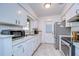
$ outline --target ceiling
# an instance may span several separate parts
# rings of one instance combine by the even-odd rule
[[[39,17],[43,17],[56,15],[61,14],[62,10],[63,11],[65,4],[63,3],[52,3],[50,8],[46,9],[44,6],[44,3],[29,3],[28,5],[31,7],[35,14]]]

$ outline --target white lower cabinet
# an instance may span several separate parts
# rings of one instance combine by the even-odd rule
[[[34,45],[33,50],[34,52],[38,47],[40,43],[38,37],[39,36],[33,38],[33,47]]]
[[[38,39],[36,36],[31,38],[30,38],[27,40],[14,46],[13,47],[13,54],[11,55],[18,56],[31,56],[37,48],[39,44]],[[27,39],[27,37],[23,38],[26,39]]]
[[[28,41],[24,42],[24,55],[27,56],[31,56],[33,52],[33,45],[34,47],[33,43],[33,39],[29,39]]]
[[[13,46],[13,55],[16,56],[23,56],[24,54],[24,50],[23,43],[21,43],[15,46]]]
[[[75,55],[78,56],[79,56],[79,48],[77,47],[75,47]]]
[[[11,40],[12,35],[11,37],[7,35],[8,36],[1,35],[0,40],[0,56],[11,56],[12,54],[12,38]],[[4,37],[3,38],[3,36],[4,36]]]

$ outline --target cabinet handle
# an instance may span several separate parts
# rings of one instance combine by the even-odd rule
[[[21,45],[19,46],[17,47],[19,48],[23,46]]]
[[[16,23],[17,25],[17,21],[16,19]]]
[[[24,53],[24,49],[23,47],[23,51]]]
[[[76,12],[76,14],[79,14],[79,9],[77,9]]]
[[[18,19],[17,24],[20,24],[20,21]]]

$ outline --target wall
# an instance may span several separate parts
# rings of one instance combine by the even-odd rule
[[[37,20],[38,18],[30,6],[26,3],[20,3],[26,10],[26,11],[30,17],[31,16],[33,19]]]
[[[51,22],[52,22],[53,27],[52,25],[53,31],[54,33],[54,23],[56,22],[60,22],[61,20],[59,15],[57,15],[53,16],[43,17],[39,18],[39,22],[38,20],[39,24],[39,27],[38,27],[41,32],[42,30],[42,37],[41,41],[42,43],[46,43],[44,38],[46,37],[45,35],[44,28],[45,30],[44,25],[45,23],[50,21]],[[47,20],[50,19],[52,20]],[[52,36],[53,36],[53,35],[52,34]],[[53,39],[54,39],[54,38],[53,37]]]

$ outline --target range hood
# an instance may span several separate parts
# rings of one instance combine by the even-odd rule
[[[77,15],[73,17],[71,19],[70,18],[68,22],[79,22],[79,14],[77,14]]]

